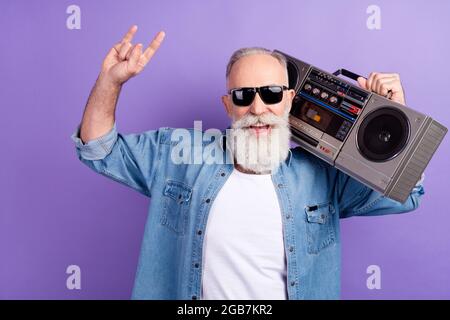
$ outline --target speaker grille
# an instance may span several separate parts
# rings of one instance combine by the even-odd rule
[[[359,127],[357,135],[357,142],[360,153],[366,158],[371,161],[380,162],[387,161],[397,156],[404,148],[407,144],[409,133],[409,123],[405,114],[398,109],[390,107],[383,107],[373,111],[366,116]]]
[[[403,170],[400,174],[395,184],[387,195],[393,199],[403,203],[408,197],[410,192],[421,176],[425,168],[447,132],[447,129],[437,122],[433,120],[425,132],[422,138],[413,151],[412,149],[413,155],[406,164]]]

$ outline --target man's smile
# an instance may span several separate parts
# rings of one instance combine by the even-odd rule
[[[272,127],[271,125],[265,124],[256,124],[247,127],[245,127],[252,130],[254,134],[258,135],[256,136],[262,135],[266,135],[270,134]]]

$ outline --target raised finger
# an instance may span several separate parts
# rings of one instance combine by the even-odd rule
[[[165,33],[164,31],[160,31],[155,37],[147,48],[144,52],[144,56],[146,60],[146,62],[148,62],[154,54],[157,51],[165,37]]]
[[[132,25],[126,34],[123,38],[121,42],[123,43],[126,42],[131,42],[133,38],[133,37],[136,32],[138,28],[137,25]]]

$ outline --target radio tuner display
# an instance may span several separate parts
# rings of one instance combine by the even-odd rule
[[[298,95],[294,100],[291,110],[291,114],[316,128],[341,141],[343,141],[347,135],[353,123],[353,122],[341,116],[322,106],[307,100]]]
[[[306,80],[294,99],[291,114],[327,134],[341,141],[345,139],[350,129],[360,113],[368,95],[363,91],[356,88],[328,74],[312,69]]]

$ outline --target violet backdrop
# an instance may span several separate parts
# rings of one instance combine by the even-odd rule
[[[193,127],[193,120],[203,120],[203,128],[225,128],[230,124],[219,98],[225,91],[225,68],[228,58],[235,49],[246,46],[262,46],[283,51],[328,71],[344,68],[366,75],[372,71],[400,73],[409,106],[430,115],[448,127],[450,123],[448,77],[450,73],[449,53],[450,1],[440,0],[388,1],[384,0],[300,1],[213,0],[117,1],[96,0],[50,1],[1,0],[0,5],[0,141],[2,148],[0,162],[0,299],[126,299],[130,297],[150,199],[95,173],[78,160],[70,136],[80,121],[87,97],[99,71],[102,59],[110,48],[133,23],[140,27],[134,41],[148,43],[156,32],[163,28],[167,35],[164,43],[142,74],[128,82],[122,90],[116,115],[118,128],[122,133],[140,132],[162,126]],[[450,142],[447,136],[426,171],[425,194],[421,207],[411,214],[342,220],[343,248],[342,299],[389,299],[450,298],[449,168]],[[68,290],[66,268],[73,263],[81,268],[81,290]],[[70,30],[66,27],[67,7],[72,4],[81,7],[81,29]],[[366,25],[368,5],[377,5],[381,10],[381,30],[369,30]],[[381,266],[381,289],[369,290],[366,285],[368,265]]]

